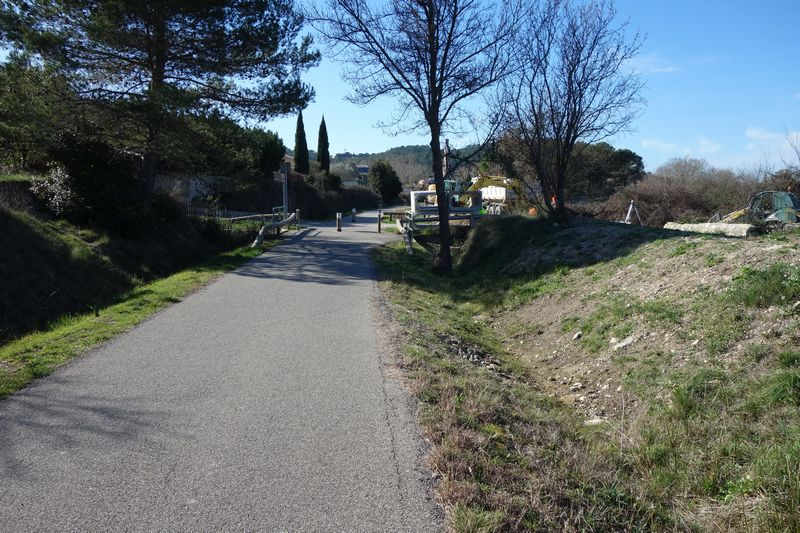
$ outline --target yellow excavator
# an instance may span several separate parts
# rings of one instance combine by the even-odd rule
[[[753,234],[800,227],[800,200],[794,193],[781,191],[762,191],[752,196],[749,201],[747,207],[733,212],[723,217],[714,216],[708,223],[692,224],[681,224],[669,222],[665,225],[666,229],[747,237]]]

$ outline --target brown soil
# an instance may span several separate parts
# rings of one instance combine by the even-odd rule
[[[638,408],[639,400],[625,383],[626,360],[642,361],[656,350],[668,359],[666,367],[659,361],[662,372],[683,366],[692,361],[705,361],[709,356],[701,340],[692,335],[692,314],[686,313],[679,324],[646,322],[641,316],[634,316],[630,345],[614,350],[614,345],[624,339],[609,337],[608,345],[593,353],[582,345],[578,326],[565,328],[565,319],[577,321],[590,316],[599,306],[615,297],[633,302],[668,301],[686,308],[706,291],[719,292],[742,267],[763,268],[776,262],[800,265],[800,236],[790,233],[783,242],[767,237],[749,240],[705,236],[667,235],[660,231],[660,238],[636,236],[628,226],[587,222],[563,229],[554,241],[574,244],[532,248],[523,252],[520,259],[506,268],[512,272],[558,264],[575,265],[566,276],[563,289],[546,294],[515,310],[495,316],[493,325],[507,341],[506,348],[528,360],[543,389],[581,412],[589,424],[627,416]],[[720,357],[732,363],[743,353],[746,345],[772,339],[796,324],[797,316],[787,316],[784,310],[772,308],[756,312],[748,336]]]

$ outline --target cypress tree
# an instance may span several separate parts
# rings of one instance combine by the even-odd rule
[[[319,130],[318,141],[317,160],[319,161],[321,169],[325,172],[328,173],[330,169],[330,163],[329,144],[327,130],[323,115]]]
[[[298,173],[305,174],[309,174],[309,156],[307,144],[302,115],[302,110],[298,115],[297,125],[295,139],[295,149],[294,153],[295,169]]]

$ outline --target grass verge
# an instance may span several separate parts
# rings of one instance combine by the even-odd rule
[[[409,257],[398,243],[377,249],[374,255],[382,276],[381,286],[387,295],[396,320],[404,326],[402,364],[414,382],[413,387],[420,402],[420,420],[433,446],[430,460],[432,468],[442,476],[437,492],[454,531],[517,531],[671,529],[674,525],[658,500],[643,500],[628,477],[631,472],[621,456],[603,451],[605,445],[596,428],[587,426],[567,407],[542,393],[526,367],[517,357],[502,349],[499,337],[483,317],[485,312],[499,302],[494,298],[485,299],[486,291],[462,291],[459,278],[438,277],[430,273],[431,258],[420,247]],[[553,283],[545,277],[539,282],[548,288]],[[524,286],[532,282],[523,278],[519,283]]]
[[[242,247],[215,256],[211,259],[161,279],[137,287],[121,298],[119,302],[101,309],[96,313],[66,316],[55,322],[45,331],[34,332],[0,346],[0,398],[5,396],[23,387],[33,379],[47,375],[62,364],[111,338],[132,328],[166,306],[177,302],[221,274],[238,266],[261,253],[263,249]],[[265,246],[271,246],[279,241],[266,241]]]
[[[431,257],[420,247],[409,257],[398,243],[374,252],[382,277],[381,286],[397,321],[403,325],[401,362],[410,377],[420,405],[420,421],[433,446],[429,463],[442,476],[437,492],[453,531],[615,531],[619,530],[698,531],[800,531],[800,329],[800,265],[790,256],[767,256],[759,243],[746,244],[760,261],[743,268],[744,260],[707,261],[709,253],[719,257],[746,245],[715,238],[675,245],[677,237],[649,232],[607,254],[582,252],[588,260],[564,264],[570,249],[585,246],[595,225],[565,230],[555,237],[529,221],[501,220],[471,237],[483,248],[460,258],[469,266],[446,278],[430,273]],[[547,384],[554,368],[561,377],[566,371],[558,362],[572,357],[592,368],[591,381],[601,381],[601,370],[619,366],[624,380],[613,398],[624,403],[622,414],[600,419],[580,415],[579,406]],[[543,335],[544,312],[585,297]],[[656,291],[646,266],[670,261],[660,281],[677,283],[674,287]],[[502,270],[497,261],[514,266],[517,254],[528,259],[530,271]],[[610,337],[622,338],[633,334],[636,342],[617,352],[611,346]],[[533,361],[524,354],[534,342],[547,359]],[[609,289],[592,293],[590,285],[604,279]],[[688,285],[686,273],[703,277],[703,281]],[[531,330],[517,339],[508,328]],[[554,238],[562,241],[557,252],[550,252]],[[529,317],[524,324],[508,318]]]

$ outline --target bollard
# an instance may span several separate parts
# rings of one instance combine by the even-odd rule
[[[377,226],[377,232],[380,233],[381,233],[382,213],[382,211],[380,210],[378,211]]]
[[[336,227],[338,232],[342,232],[342,213],[337,211],[336,216]]]
[[[300,209],[296,209],[295,214],[295,225],[299,231],[300,227]]]
[[[351,220],[352,222],[356,222],[356,210],[354,207],[351,212],[352,216]]]

